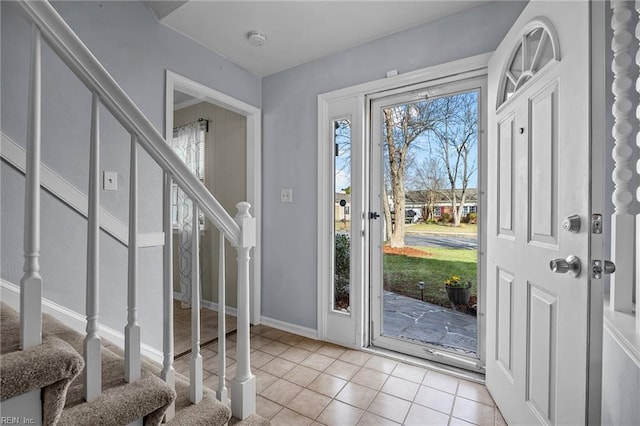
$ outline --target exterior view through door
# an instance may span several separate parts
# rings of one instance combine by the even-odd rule
[[[371,96],[371,258],[371,299],[372,345],[387,349],[479,370],[478,353],[478,263],[479,181],[478,176],[481,105],[484,77],[406,90],[398,94]]]

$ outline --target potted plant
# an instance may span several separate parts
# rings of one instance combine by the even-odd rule
[[[471,282],[465,283],[461,281],[460,277],[456,275],[451,275],[445,282],[445,287],[449,301],[455,305],[467,305],[469,301],[471,294]]]

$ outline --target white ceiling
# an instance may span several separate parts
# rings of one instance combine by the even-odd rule
[[[148,3],[162,23],[200,43],[259,76],[264,76],[344,50],[478,5],[485,1],[477,0],[366,1],[198,1],[149,1]],[[257,30],[266,35],[267,41],[262,47],[256,47],[247,42],[247,32]]]

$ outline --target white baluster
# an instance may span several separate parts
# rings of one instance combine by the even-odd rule
[[[219,232],[220,236],[219,249],[219,265],[218,288],[218,377],[219,381],[218,390],[216,394],[218,400],[226,404],[228,399],[228,391],[225,383],[226,375],[226,303],[225,288],[226,284],[225,269],[225,237],[223,232]]]
[[[163,368],[161,375],[162,379],[173,389],[175,389],[175,370],[173,364],[174,349],[173,312],[173,241],[172,202],[172,179],[170,173],[164,173],[163,188],[163,228],[165,236],[165,244],[163,248],[163,361]],[[175,403],[173,403],[166,412],[164,422],[171,420],[175,415]]]
[[[34,24],[32,28],[31,56],[28,109],[28,119],[25,182],[24,242],[24,274],[20,282],[21,347],[26,348],[40,344],[42,332],[41,313],[42,279],[40,275],[40,159],[41,131],[41,32]]]
[[[192,345],[190,369],[190,402],[197,403],[201,401],[203,394],[203,364],[202,357],[200,353],[200,282],[199,259],[199,241],[200,237],[198,208],[196,203],[192,201],[193,208],[192,209],[193,216],[192,223],[192,260],[191,315],[192,339]]]
[[[238,268],[237,297],[237,352],[236,375],[232,382],[232,393],[231,400],[233,417],[244,419],[254,413],[256,408],[256,377],[251,373],[250,364],[250,344],[249,331],[250,323],[249,276],[250,248],[255,246],[256,236],[256,228],[255,219],[249,215],[250,203],[241,202],[236,205],[238,212],[235,219],[241,229],[240,244],[236,247]]]
[[[635,254],[636,261],[635,265],[636,307],[636,331],[640,336],[640,313],[638,310],[638,299],[640,296],[640,214],[636,214],[636,221],[635,245],[636,249]],[[636,12],[635,16],[636,22],[635,32],[636,40],[640,45],[640,0],[636,0],[635,5]],[[636,55],[636,70],[640,70],[640,49]],[[640,94],[640,76],[636,82],[636,91]],[[640,185],[637,189],[636,197],[639,205],[640,203]],[[640,175],[640,156],[637,161],[636,168],[637,173]],[[640,122],[640,105],[636,110],[636,117]],[[636,138],[636,144],[640,149],[640,133]]]
[[[141,374],[140,346],[141,344],[140,327],[137,321],[138,266],[138,182],[137,137],[132,133],[131,138],[130,165],[129,210],[128,267],[128,313],[127,324],[125,328],[125,369],[124,374],[126,382],[131,382],[140,378]]]
[[[85,400],[92,401],[101,394],[101,342],[98,332],[99,298],[99,177],[99,96],[94,91],[92,99],[90,146],[89,181],[88,196],[87,265],[86,309],[87,323],[86,330],[87,334],[84,341],[85,373]]]
[[[613,35],[611,47],[614,54],[612,65],[614,76],[612,91],[614,95],[613,114],[615,121],[612,133],[615,141],[615,146],[612,154],[615,164],[613,179],[615,187],[612,200],[615,210],[612,216],[612,260],[617,264],[617,272],[611,276],[611,306],[615,311],[632,313],[632,288],[634,280],[634,252],[635,216],[629,211],[633,198],[631,184],[633,172],[630,160],[633,152],[632,143],[632,134],[633,130],[631,112],[634,106],[630,94],[633,89],[633,76],[632,40],[633,36],[630,30],[632,12],[629,1],[611,1],[612,13],[611,24]]]

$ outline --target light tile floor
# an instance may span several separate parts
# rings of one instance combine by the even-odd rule
[[[275,425],[411,425],[506,425],[486,388],[482,385],[438,372],[362,351],[357,351],[291,334],[261,325],[251,327],[251,362],[253,374],[257,377],[257,413]],[[215,390],[218,384],[218,363],[217,344],[202,347],[205,386]],[[235,375],[235,336],[231,335],[227,341],[227,379]],[[179,373],[188,374],[190,356],[176,360],[175,367]]]

